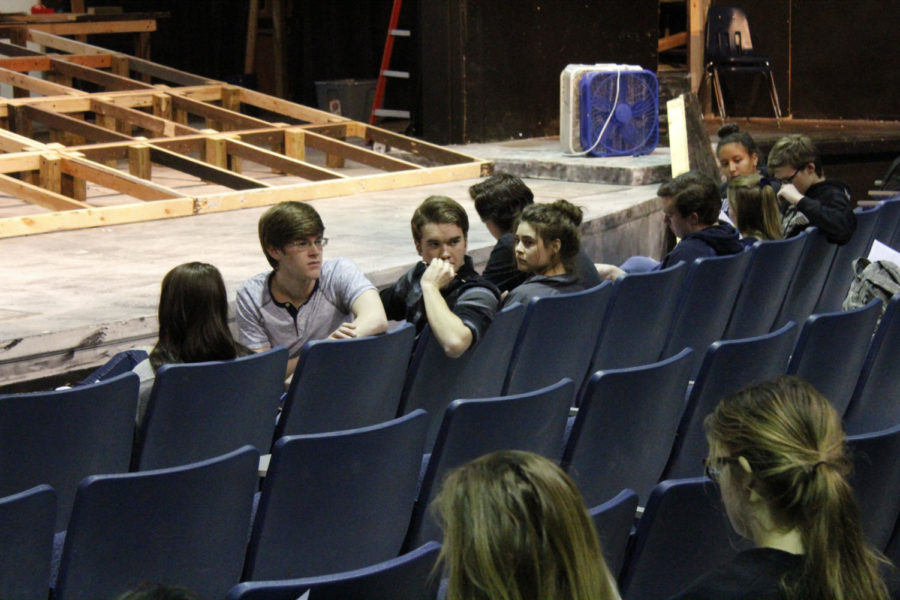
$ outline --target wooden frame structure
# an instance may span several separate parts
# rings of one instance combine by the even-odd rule
[[[285,200],[305,200],[473,178],[491,173],[492,163],[333,114],[29,28],[26,39],[44,48],[43,53],[0,39],[0,83],[12,89],[12,98],[0,98],[0,194],[19,199],[29,206],[29,214],[0,218],[0,238],[45,232],[185,216],[273,204]],[[219,191],[199,194],[154,182],[154,170],[163,168],[217,187]],[[125,197],[126,202],[113,205],[94,205],[87,193],[89,183]],[[243,172],[247,162],[262,166],[268,171],[285,175],[286,184],[279,184],[279,177],[256,178]],[[364,142],[385,148],[385,153],[369,149]],[[364,168],[349,169],[347,162]]]

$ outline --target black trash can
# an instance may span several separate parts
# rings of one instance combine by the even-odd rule
[[[318,81],[315,82],[318,105],[320,109],[358,121],[368,122],[372,109],[377,81],[376,79],[342,79],[338,80]]]

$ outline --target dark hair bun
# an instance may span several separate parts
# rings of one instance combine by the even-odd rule
[[[739,125],[736,123],[729,123],[720,127],[717,131],[717,135],[720,139],[725,137],[729,135],[735,134],[739,132]]]
[[[582,224],[583,213],[582,209],[575,205],[564,199],[558,199],[550,205],[565,217],[572,222],[573,226],[578,226]]]

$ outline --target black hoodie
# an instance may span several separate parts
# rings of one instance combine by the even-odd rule
[[[736,254],[744,250],[744,245],[740,243],[737,231],[730,225],[726,223],[718,223],[685,236],[662,261],[661,268],[666,268],[673,265],[682,260],[689,266],[695,258]]]

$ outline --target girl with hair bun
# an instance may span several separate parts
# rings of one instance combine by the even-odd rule
[[[781,219],[775,191],[759,174],[737,176],[728,182],[727,195],[729,213],[741,235],[741,242],[748,246],[759,240],[773,240],[782,239]]]
[[[504,300],[503,306],[516,302],[527,304],[531,298],[583,290],[584,286],[578,275],[576,263],[581,241],[580,227],[583,213],[581,209],[563,198],[552,203],[531,204],[524,208],[517,222],[515,237],[515,250],[518,269],[531,275],[528,279],[509,293]]]
[[[718,484],[729,520],[738,533],[755,541],[756,548],[739,553],[733,561],[713,570],[675,597],[679,600],[698,599],[806,600],[811,599],[857,600],[886,600],[890,594],[880,571],[882,560],[864,539],[857,502],[847,479],[852,464],[846,455],[840,419],[828,401],[809,384],[800,378],[785,376],[774,381],[752,386],[722,401],[704,423],[710,450],[706,463],[708,476]]]
[[[453,471],[446,479],[434,504],[445,535],[440,559],[449,574],[446,600],[619,600],[613,578],[604,561],[598,538],[578,490],[571,478],[548,459],[529,452],[506,450],[488,454]]]
[[[738,176],[745,175],[757,174],[760,155],[758,145],[748,133],[740,131],[738,124],[730,123],[719,128],[717,134],[719,139],[716,150],[716,154],[719,162],[720,169],[728,181]]]

